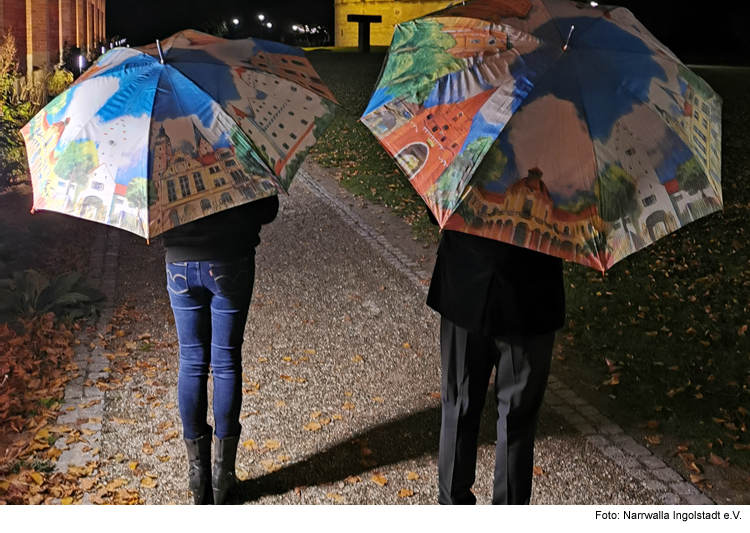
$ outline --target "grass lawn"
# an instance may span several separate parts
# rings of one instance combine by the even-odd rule
[[[750,288],[750,228],[747,223],[750,206],[750,70],[698,68],[697,72],[724,98],[723,129],[723,191],[726,210],[703,219],[625,259],[604,275],[576,264],[565,265],[569,324],[563,332],[567,344],[601,367],[601,375],[594,377],[609,394],[644,419],[659,422],[659,430],[689,441],[695,454],[714,454],[738,464],[750,465],[750,436],[746,424],[750,423]],[[317,70],[345,108],[317,146],[314,156],[320,165],[341,168],[341,184],[355,194],[385,205],[404,217],[423,241],[439,238],[426,216],[426,208],[398,168],[358,119],[366,107],[382,66],[384,54],[333,53],[320,51],[307,54]]]

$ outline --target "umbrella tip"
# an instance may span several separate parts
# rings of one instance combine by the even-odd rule
[[[147,238],[147,246],[151,245],[150,244],[150,239]]]
[[[160,40],[156,39],[156,44],[160,59],[160,63],[163,64],[165,63],[163,51],[160,41]]]
[[[32,207],[30,212],[32,215],[35,214],[35,207]]]

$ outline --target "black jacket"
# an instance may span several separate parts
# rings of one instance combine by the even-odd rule
[[[455,324],[472,332],[494,337],[522,335],[535,335],[555,331],[565,324],[565,298],[563,280],[562,260],[545,254],[486,238],[454,231],[444,231],[426,304]]]
[[[274,195],[217,213],[174,228],[162,234],[162,242],[166,252],[166,262],[201,261],[213,260],[218,261],[231,260],[254,256],[255,249],[260,242],[259,234],[262,226],[274,220],[278,212],[279,203],[278,197]]]

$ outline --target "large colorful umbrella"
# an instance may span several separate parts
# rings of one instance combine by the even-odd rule
[[[122,228],[148,238],[190,221],[285,190],[313,144],[333,118],[337,103],[300,49],[262,40],[225,40],[190,30],[179,33],[161,43],[138,49],[118,48],[103,55],[72,87],[54,100],[23,128],[34,191],[34,208],[56,211]]]
[[[602,270],[687,223],[721,209],[721,98],[638,22],[628,9],[555,0],[474,0],[397,26],[384,69],[362,120],[399,164],[444,229],[456,230],[518,245]]]

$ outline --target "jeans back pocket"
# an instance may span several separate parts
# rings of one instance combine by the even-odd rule
[[[254,264],[249,259],[245,258],[237,261],[227,262],[210,262],[211,275],[216,286],[216,290],[217,294],[227,297],[236,296],[251,288],[254,280]]]
[[[187,262],[183,262],[179,263],[166,263],[167,283],[167,287],[170,292],[177,294],[183,294],[188,292],[187,273]]]

